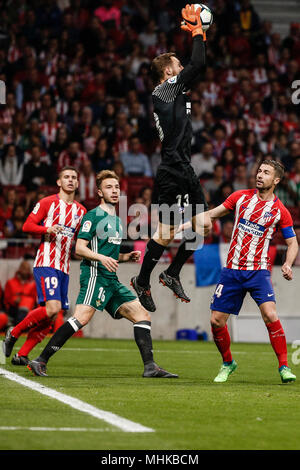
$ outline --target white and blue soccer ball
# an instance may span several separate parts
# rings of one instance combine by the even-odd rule
[[[213,15],[211,11],[206,5],[202,4],[194,4],[194,5],[196,12],[199,7],[201,8],[200,20],[201,18],[202,27],[203,31],[207,31],[213,22]]]

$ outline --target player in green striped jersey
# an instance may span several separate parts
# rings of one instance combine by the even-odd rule
[[[177,378],[178,376],[162,369],[154,361],[152,348],[151,327],[151,316],[140,303],[136,296],[125,286],[119,282],[116,272],[119,262],[134,261],[139,261],[140,252],[134,251],[129,253],[121,254],[120,249],[122,238],[122,226],[120,218],[116,216],[115,208],[119,201],[120,193],[119,181],[117,176],[113,171],[105,170],[98,174],[96,179],[98,194],[101,199],[100,205],[87,213],[83,218],[76,245],[76,254],[82,257],[80,280],[80,290],[77,300],[74,316],[68,319],[66,323],[60,327],[50,340],[38,358],[29,362],[28,366],[37,376],[47,376],[46,365],[51,356],[60,349],[71,336],[90,321],[96,310],[105,310],[115,319],[125,318],[133,323],[135,340],[140,352],[144,365],[143,377]]]

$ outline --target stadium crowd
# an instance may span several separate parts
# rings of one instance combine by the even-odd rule
[[[128,202],[142,202],[150,207],[153,182],[160,160],[160,144],[153,119],[151,93],[153,88],[150,70],[151,60],[160,53],[174,50],[184,65],[188,61],[191,50],[191,37],[180,30],[180,11],[186,2],[177,0],[38,0],[6,0],[1,3],[0,52],[0,79],[6,83],[6,105],[0,105],[0,178],[1,188],[0,219],[0,239],[21,239],[29,237],[22,232],[22,225],[37,200],[56,191],[56,177],[62,166],[71,165],[80,170],[80,187],[77,198],[89,209],[95,206],[95,174],[102,169],[114,169],[119,176],[122,194],[128,196]],[[276,192],[285,205],[291,209],[298,234],[300,224],[300,107],[293,102],[293,82],[300,79],[300,24],[291,24],[289,36],[282,39],[269,22],[261,20],[249,0],[206,0],[214,14],[214,21],[207,34],[207,68],[191,90],[193,135],[192,146],[192,164],[204,187],[210,207],[220,204],[232,191],[254,187],[257,166],[263,158],[278,159],[285,165],[286,175]],[[215,224],[213,234],[206,242],[226,240],[231,223]],[[1,251],[7,257],[14,256],[14,244]],[[25,245],[26,254],[30,254],[30,245]],[[281,243],[279,235],[273,243]]]

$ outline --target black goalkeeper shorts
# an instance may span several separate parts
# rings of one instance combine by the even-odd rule
[[[154,185],[152,199],[152,203],[159,205],[159,222],[169,225],[178,225],[189,220],[197,214],[206,211],[208,206],[200,183],[191,165],[178,168],[161,166],[158,169]]]

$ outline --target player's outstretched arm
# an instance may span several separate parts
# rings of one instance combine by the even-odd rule
[[[75,250],[76,255],[91,261],[95,261],[99,262],[110,272],[116,272],[118,267],[118,261],[113,258],[97,253],[93,251],[87,246],[89,242],[88,240],[78,238],[76,243]]]
[[[290,237],[292,238],[287,238],[285,241],[288,247],[286,255],[286,259],[284,264],[282,265],[281,269],[283,276],[286,280],[291,280],[293,279],[292,266],[297,256],[299,248],[298,242],[296,237]]]
[[[208,211],[209,215],[210,216],[212,221],[218,218],[220,218],[226,215],[230,212],[223,204],[220,205]]]
[[[119,254],[119,262],[128,262],[130,261],[134,262],[138,262],[139,261],[141,256],[141,252],[139,251],[131,251],[133,252]]]

